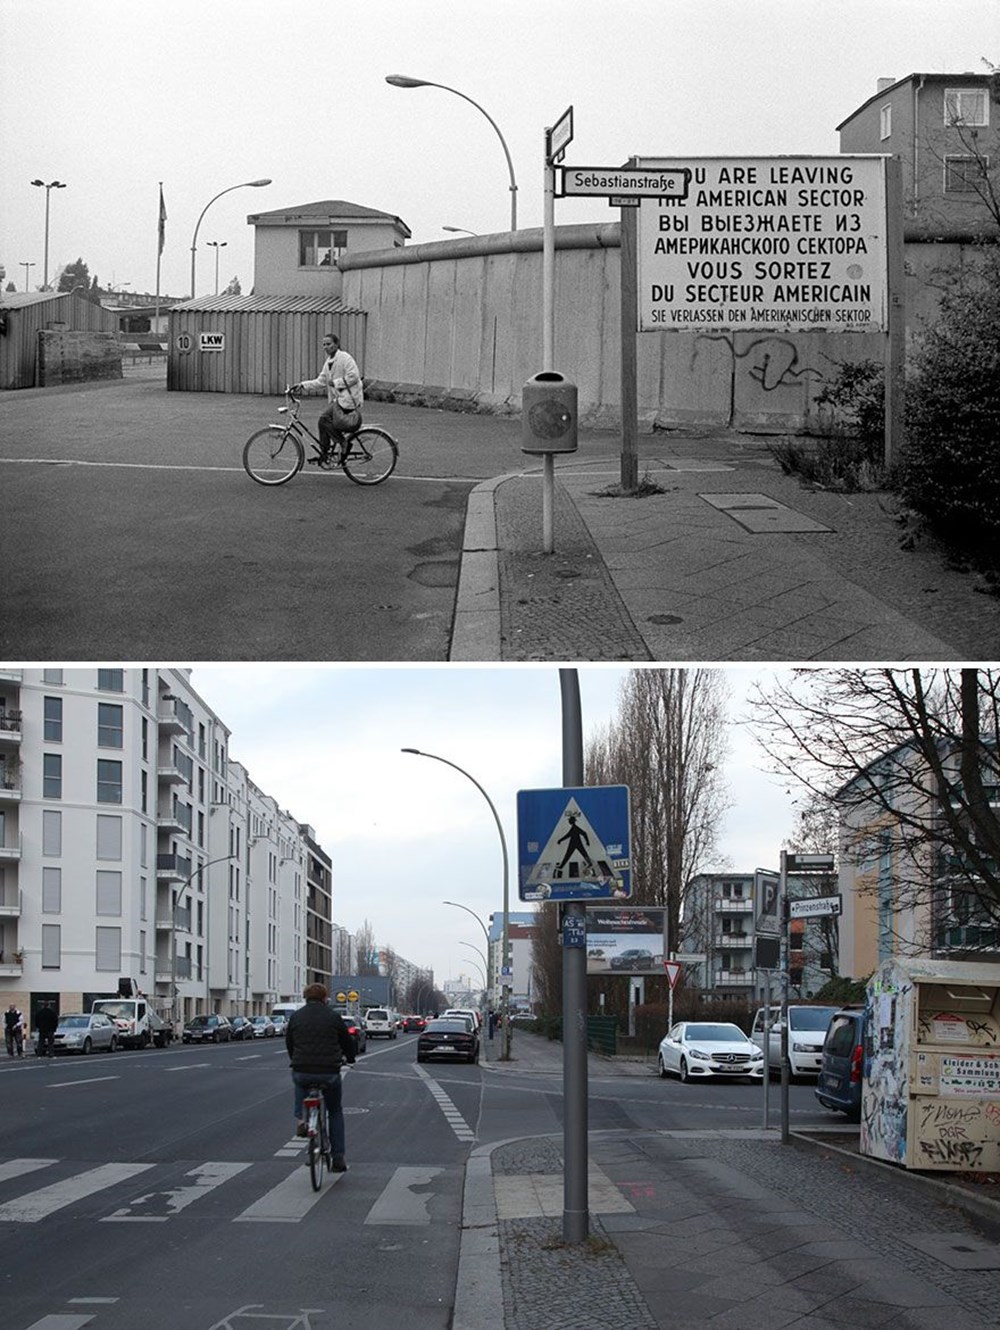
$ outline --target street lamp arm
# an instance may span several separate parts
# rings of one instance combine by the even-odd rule
[[[197,238],[201,223],[206,213],[213,203],[229,192],[245,187],[262,187],[272,183],[270,179],[262,179],[249,182],[245,182],[226,188],[218,193],[206,204],[198,218],[193,235],[191,247],[191,299],[195,299],[195,260],[197,244]]]
[[[479,916],[470,908],[458,902],[446,901],[442,901],[443,904],[462,909],[471,915],[477,922],[483,931],[488,947],[489,943],[489,933]]]

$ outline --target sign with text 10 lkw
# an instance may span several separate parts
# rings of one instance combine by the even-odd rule
[[[642,199],[639,209],[637,249],[639,331],[683,330],[700,333],[748,330],[845,332],[882,332],[888,327],[886,157],[841,155],[836,157],[716,158],[668,163],[690,169],[690,184],[683,198]],[[658,160],[643,158],[639,165],[654,168]]]
[[[519,897],[525,901],[580,901],[623,900],[631,897],[629,791],[627,786],[602,786],[519,791],[517,796]]]

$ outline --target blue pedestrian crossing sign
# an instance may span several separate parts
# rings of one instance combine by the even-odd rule
[[[629,788],[622,785],[521,791],[517,792],[519,893],[522,901],[622,900],[631,897]]]

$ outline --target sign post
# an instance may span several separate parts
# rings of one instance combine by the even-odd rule
[[[554,244],[554,208],[556,163],[562,160],[566,147],[573,137],[573,107],[569,106],[554,126],[545,130],[543,242],[543,372],[553,370],[555,357],[554,336],[555,279]],[[554,455],[548,451],[543,454],[543,553],[552,554],[554,547]]]

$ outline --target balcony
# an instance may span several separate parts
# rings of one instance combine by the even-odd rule
[[[753,915],[754,905],[752,898],[714,898],[714,912],[719,913]]]
[[[181,834],[190,837],[190,828],[177,812],[168,810],[157,814],[157,831],[165,834]]]
[[[22,712],[15,710],[7,710],[0,713],[0,744],[9,745],[19,745],[22,738]]]
[[[188,778],[184,771],[176,765],[172,764],[162,765],[157,767],[157,779],[159,784],[167,784],[165,785],[186,783]]]
[[[161,700],[157,718],[160,731],[164,733],[188,734],[192,718],[190,709],[178,699]]]
[[[19,835],[15,838],[11,837],[16,842],[9,845],[5,844],[0,846],[0,865],[7,863],[16,863],[20,861],[22,854],[21,838]]]
[[[725,948],[743,950],[750,950],[753,944],[750,933],[723,933],[715,936],[714,944],[716,948]]]
[[[21,684],[23,680],[23,671],[19,669],[4,668],[0,668],[0,682]]]
[[[192,874],[192,861],[184,856],[173,854],[157,854],[157,880],[162,881],[174,881],[178,882],[187,881]]]
[[[22,792],[22,772],[20,767],[8,763],[0,767],[0,803],[18,802],[21,798]]]
[[[156,930],[172,931],[175,927],[179,931],[191,932],[191,909],[179,907],[171,914],[170,910],[158,912],[155,921]]]
[[[18,919],[22,912],[22,892],[18,890],[8,890],[0,896],[0,919]]]
[[[943,927],[938,929],[936,939],[936,950],[960,949],[967,950],[1000,949],[1000,926],[989,924],[969,924],[958,926]]]
[[[0,978],[17,978],[22,976],[23,970],[23,959],[20,952],[14,952],[9,959],[5,953],[0,953]]]
[[[748,987],[752,984],[753,976],[753,970],[733,969],[732,970],[715,972],[711,977],[712,987]]]

